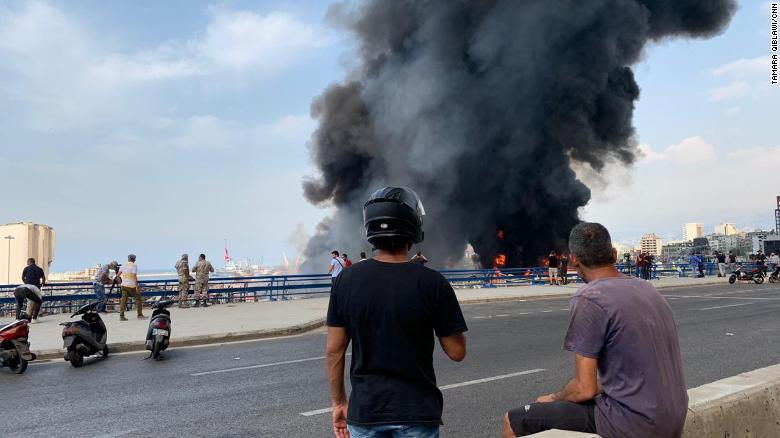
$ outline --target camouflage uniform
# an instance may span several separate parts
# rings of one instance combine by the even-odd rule
[[[196,281],[195,282],[195,291],[196,307],[200,300],[203,299],[205,304],[208,299],[208,287],[209,273],[214,271],[213,265],[204,259],[198,261],[192,270],[195,274]]]
[[[178,275],[179,307],[187,307],[188,300],[190,272],[188,262],[186,255],[183,255],[182,257],[175,265]]]

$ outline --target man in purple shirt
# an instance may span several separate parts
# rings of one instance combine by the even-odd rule
[[[570,321],[563,348],[574,353],[574,376],[559,393],[540,396],[535,403],[508,412],[504,417],[504,437],[524,436],[550,429],[559,429],[595,433],[607,438],[677,438],[681,436],[687,411],[687,395],[684,384],[680,350],[675,323],[669,306],[651,283],[623,275],[615,267],[617,255],[607,229],[596,223],[581,223],[572,230],[569,239],[572,265],[587,284],[572,297],[570,303]]]

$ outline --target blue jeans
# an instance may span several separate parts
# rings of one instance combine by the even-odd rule
[[[347,425],[351,438],[439,438],[439,426],[415,425],[391,425],[365,426]]]
[[[96,282],[92,284],[98,301],[100,301],[96,309],[97,312],[103,312],[105,311],[107,299],[106,300],[105,286],[102,284]]]

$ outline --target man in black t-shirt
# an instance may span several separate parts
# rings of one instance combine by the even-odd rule
[[[449,282],[438,272],[409,261],[407,254],[413,244],[423,241],[422,218],[424,212],[421,202],[414,192],[406,188],[387,187],[374,193],[364,207],[364,220],[368,240],[378,251],[377,255],[342,272],[336,279],[332,288],[327,317],[328,335],[326,357],[333,409],[333,429],[336,437],[382,436],[432,438],[438,437],[443,407],[443,398],[437,384],[433,366],[434,333],[448,358],[457,361],[463,360],[466,354],[465,333],[467,328],[455,294]],[[352,390],[348,402],[344,385],[345,352],[351,341],[352,345],[350,376]]]
[[[36,262],[34,258],[28,258],[27,262],[27,266],[23,269],[22,278],[23,284],[27,284],[34,285],[41,289],[45,283],[45,274],[42,268],[36,265]]]

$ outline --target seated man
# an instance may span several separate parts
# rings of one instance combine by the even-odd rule
[[[609,233],[602,225],[594,223],[580,223],[570,233],[571,264],[586,284],[570,300],[571,317],[563,348],[574,353],[574,376],[560,392],[539,397],[535,403],[508,412],[504,417],[504,437],[523,436],[551,429],[559,429],[595,433],[607,438],[675,438],[681,436],[687,411],[687,394],[685,388],[678,337],[672,313],[667,303],[651,283],[622,275],[615,267],[617,253],[612,247]]]
[[[24,284],[15,288],[14,293],[16,304],[16,309],[15,316],[18,321],[22,315],[22,309],[26,299],[28,302],[26,314],[28,315],[31,322],[37,322],[38,314],[39,314],[42,302],[42,294],[40,290],[37,286],[29,284]]]

